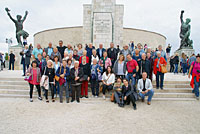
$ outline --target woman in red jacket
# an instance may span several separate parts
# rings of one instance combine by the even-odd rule
[[[161,58],[161,53],[159,52],[155,53],[157,54],[157,57],[154,61],[154,70],[153,68],[154,73],[156,76],[156,89],[160,89],[159,88],[163,90],[163,85],[164,77],[164,73],[161,72],[161,66],[165,65],[166,67],[167,63],[166,61],[162,56]],[[159,80],[160,77],[160,82]]]

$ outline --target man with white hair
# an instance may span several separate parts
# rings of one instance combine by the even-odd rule
[[[45,51],[47,55],[51,56],[51,55],[53,51],[52,43],[50,42],[49,41],[48,47],[43,50]]]
[[[153,88],[151,80],[147,78],[147,73],[145,72],[142,73],[142,77],[143,78],[139,79],[137,89],[138,87],[139,92],[139,96],[142,98],[142,102],[144,102],[145,96],[148,96],[147,104],[149,105],[151,104],[151,100],[154,94]]]
[[[99,47],[97,50],[97,54],[100,60],[103,56],[104,51],[107,51],[103,48],[103,44],[101,43],[100,42]]]
[[[139,79],[142,78],[142,73],[145,72],[147,73],[147,77],[149,78],[150,74],[151,65],[149,60],[147,60],[146,55],[144,52],[141,57],[143,58],[139,61],[138,62],[139,67],[138,76]]]

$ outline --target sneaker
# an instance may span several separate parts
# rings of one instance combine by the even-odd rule
[[[80,100],[77,100],[77,103],[80,103]]]
[[[95,98],[98,98],[98,96],[95,96]]]
[[[71,100],[71,103],[75,101],[73,100]]]
[[[106,98],[104,94],[103,97],[104,101]]]
[[[42,101],[42,98],[40,97],[37,98],[41,101]]]
[[[33,100],[34,99],[30,98],[30,102],[33,102]]]

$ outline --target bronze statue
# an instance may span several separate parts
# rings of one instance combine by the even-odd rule
[[[193,48],[193,41],[189,39],[189,38],[191,31],[191,27],[189,23],[191,22],[191,19],[189,18],[188,17],[184,23],[183,19],[184,9],[183,11],[182,9],[180,18],[181,22],[181,29],[180,34],[181,42],[180,49],[183,48]]]
[[[25,41],[29,35],[26,31],[23,30],[23,23],[25,20],[28,14],[28,11],[25,12],[25,15],[22,20],[22,16],[20,15],[15,16],[17,17],[17,20],[13,19],[11,15],[10,14],[10,10],[7,8],[5,8],[6,11],[10,19],[15,23],[16,29],[16,38],[19,46],[20,44],[22,47],[21,35]]]

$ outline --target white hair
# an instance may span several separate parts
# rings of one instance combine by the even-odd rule
[[[79,61],[74,61],[74,64],[77,64],[75,63],[79,64]]]

